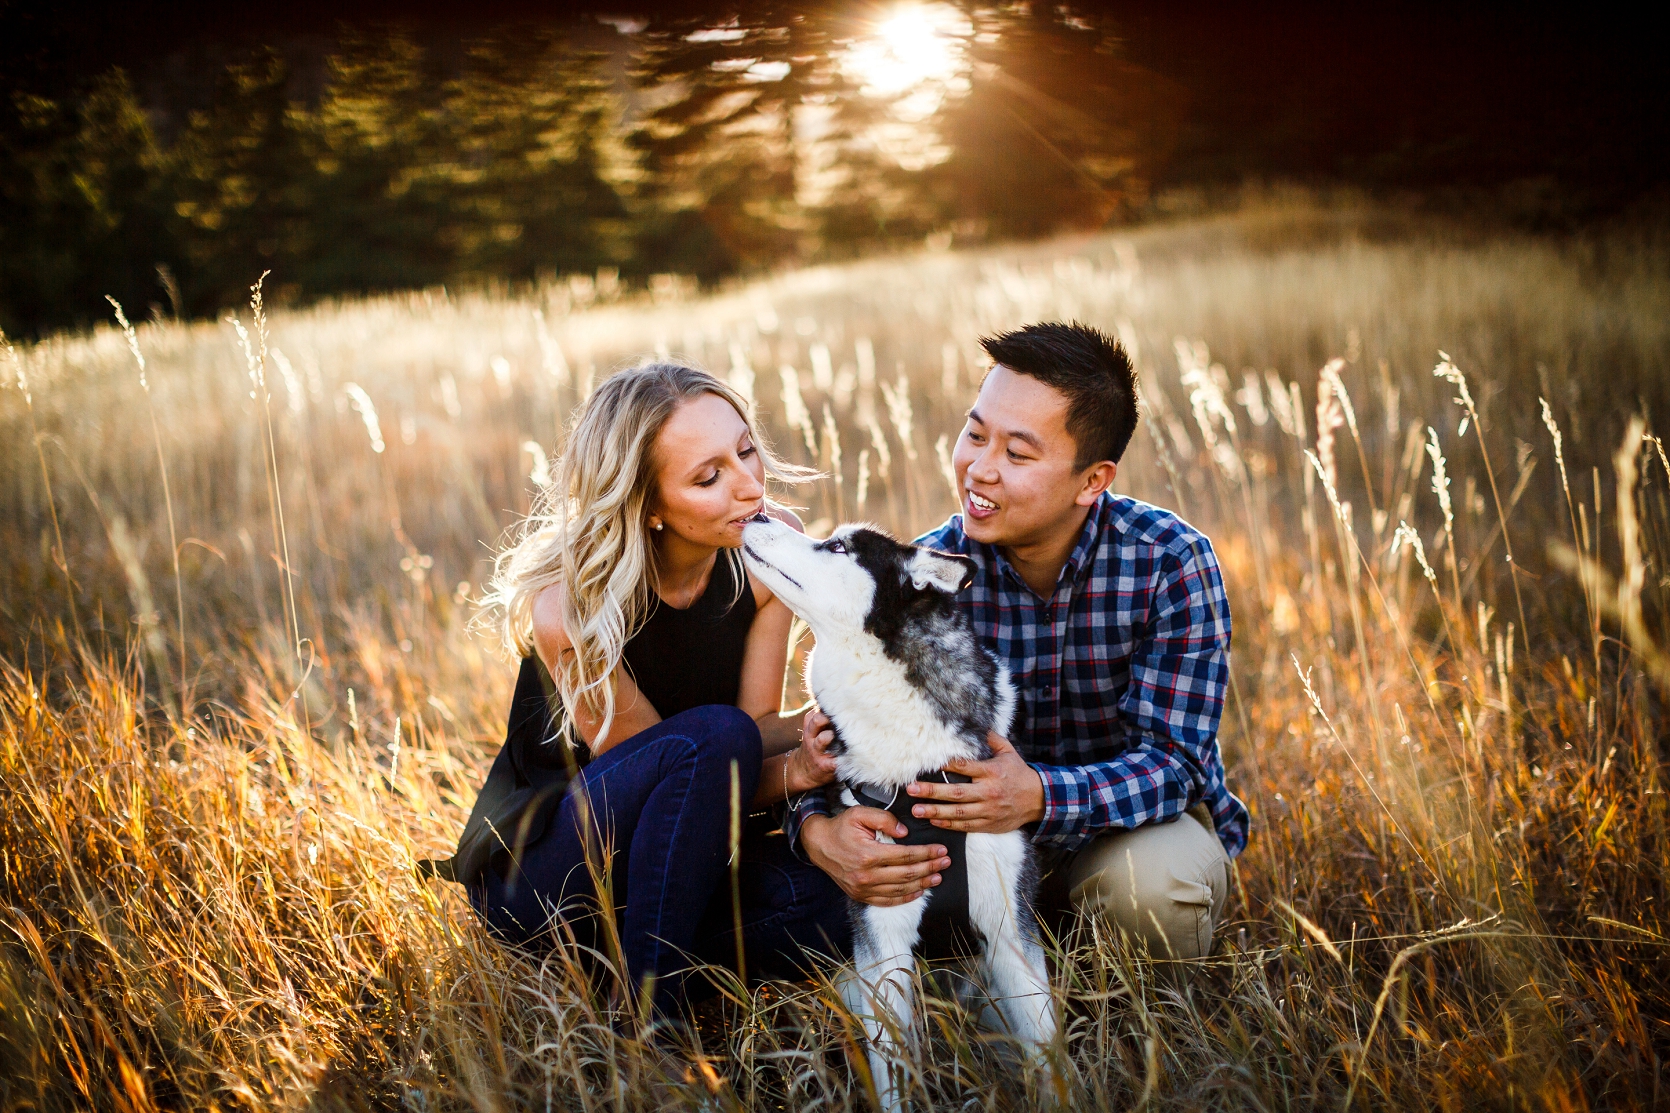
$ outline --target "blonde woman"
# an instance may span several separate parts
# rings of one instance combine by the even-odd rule
[[[453,859],[435,871],[467,885],[472,902],[493,930],[515,943],[536,944],[559,929],[601,948],[593,876],[602,850],[610,854],[613,912],[632,993],[653,975],[656,1003],[664,1009],[682,999],[692,960],[734,963],[738,951],[728,882],[733,782],[745,814],[828,782],[833,774],[826,719],[814,712],[799,720],[778,715],[791,614],[738,560],[743,523],[765,512],[799,527],[796,518],[767,501],[765,480],[806,478],[773,459],[756,434],[745,402],[724,382],[685,365],[661,362],[618,373],[602,382],[578,416],[549,494],[498,566],[494,594],[508,642],[525,655],[506,736]],[[742,924],[750,973],[787,975],[804,952],[839,953],[848,934],[841,892],[822,871],[798,859],[758,821],[749,822],[743,844]]]

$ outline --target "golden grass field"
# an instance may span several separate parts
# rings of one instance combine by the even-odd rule
[[[7,350],[0,371],[0,1110],[867,1108],[852,1026],[824,985],[729,988],[683,1056],[653,1050],[564,959],[512,953],[485,935],[455,888],[414,879],[415,859],[448,853],[499,740],[514,668],[472,620],[490,554],[534,493],[576,402],[608,371],[658,350],[685,356],[745,387],[784,455],[840,477],[797,493],[812,524],[867,517],[906,535],[939,523],[954,505],[940,459],[982,372],[977,335],[1043,318],[1079,318],[1120,332],[1137,357],[1149,406],[1116,487],[1180,511],[1215,540],[1233,601],[1234,684],[1221,735],[1232,788],[1251,805],[1254,828],[1216,956],[1177,978],[1088,922],[1051,949],[1065,1027],[1041,1091],[951,1004],[937,1005],[908,1085],[921,1108],[1083,1108],[1200,1109],[1650,1109],[1670,1102],[1670,815],[1665,795],[1667,460],[1650,424],[1670,401],[1670,243],[1625,232],[1555,242],[1299,200],[1100,238],[869,261],[784,274],[700,298],[672,280],[624,297],[602,276],[523,291],[433,291],[239,316],[248,344],[231,323],[141,323],[130,338],[115,326]]]

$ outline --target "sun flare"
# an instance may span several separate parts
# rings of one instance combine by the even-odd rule
[[[900,96],[927,82],[944,81],[957,75],[963,60],[962,38],[968,31],[967,20],[951,5],[909,3],[898,6],[874,25],[871,35],[854,43],[848,50],[844,68],[864,82],[864,92],[876,96]]]

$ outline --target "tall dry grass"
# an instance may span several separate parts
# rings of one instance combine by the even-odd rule
[[[944,459],[980,372],[977,335],[1039,318],[1078,317],[1118,330],[1138,357],[1149,407],[1118,487],[1183,512],[1215,540],[1236,614],[1232,693],[1222,735],[1231,780],[1255,819],[1217,955],[1181,978],[1085,923],[1051,949],[1066,1023],[1049,1088],[1070,1108],[1649,1108],[1661,1104],[1670,1031],[1663,697],[1669,466],[1648,424],[1667,401],[1667,249],[1637,237],[1561,243],[1421,225],[1383,213],[1288,204],[1123,236],[795,272],[698,300],[665,283],[654,297],[609,300],[580,279],[526,293],[437,291],[196,325],[143,324],[129,337],[114,328],[9,352],[0,375],[0,646],[0,1106],[15,1108],[860,1108],[868,1101],[851,1025],[823,986],[727,987],[692,1048],[661,1052],[560,954],[524,955],[493,943],[452,888],[414,879],[412,862],[450,847],[498,741],[512,670],[467,624],[490,547],[526,504],[570,410],[607,371],[636,355],[672,351],[723,373],[755,398],[783,453],[841,476],[809,496],[808,519],[870,518],[908,535],[952,509]],[[1027,1108],[1043,1098],[953,1004],[937,1005],[910,1083],[924,1105]]]

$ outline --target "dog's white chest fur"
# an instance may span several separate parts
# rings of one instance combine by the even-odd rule
[[[940,769],[953,760],[979,758],[982,748],[957,735],[908,676],[904,666],[886,655],[873,639],[837,636],[818,645],[808,663],[808,682],[821,707],[837,725],[846,751],[836,758],[841,779],[896,789],[923,773]],[[1014,701],[1006,673],[1000,673],[1000,721],[1005,724]]]

